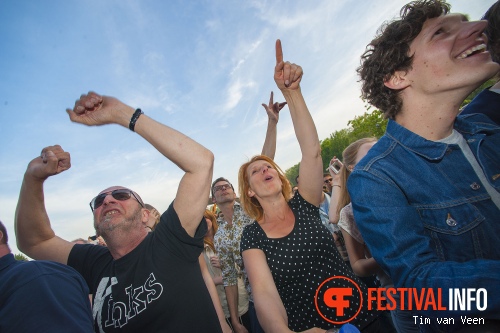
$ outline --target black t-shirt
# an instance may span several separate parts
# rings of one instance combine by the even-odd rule
[[[201,223],[193,237],[189,236],[181,225],[172,203],[163,215],[155,231],[151,233],[132,251],[118,260],[114,260],[106,247],[91,245],[75,245],[69,255],[68,264],[73,267],[82,274],[94,296],[93,303],[93,318],[96,332],[222,332],[216,312],[201,274],[198,258],[203,249],[203,237],[206,232],[206,223]]]
[[[315,327],[326,329],[341,326],[332,322],[340,322],[345,319],[337,316],[335,311],[320,300],[315,304],[316,290],[327,290],[320,287],[322,283],[333,277],[346,277],[356,282],[362,291],[363,295],[363,303],[360,307],[360,295],[354,292],[350,300],[349,308],[345,310],[346,315],[350,313],[355,317],[350,323],[361,329],[375,319],[379,314],[375,311],[367,311],[367,287],[352,272],[345,264],[337,250],[332,235],[322,223],[319,213],[319,208],[304,200],[298,192],[288,203],[295,216],[295,226],[288,236],[280,238],[268,238],[257,221],[249,225],[244,229],[241,241],[241,252],[250,249],[259,249],[264,252],[277,289],[287,313],[289,328],[294,331],[301,331]],[[348,288],[352,286],[346,279],[332,279],[323,284],[324,288]],[[360,312],[355,316],[357,308],[361,308]],[[321,311],[322,315],[318,312],[316,305]]]

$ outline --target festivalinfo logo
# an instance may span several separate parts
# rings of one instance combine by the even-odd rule
[[[425,311],[429,310],[453,312],[458,311],[486,311],[488,303],[488,296],[486,288],[448,288],[448,304],[443,306],[443,288],[367,288],[366,310],[396,310]],[[316,309],[323,319],[333,324],[342,324],[347,323],[356,318],[363,306],[363,294],[358,284],[353,280],[344,276],[333,276],[322,282],[317,289],[314,300]],[[485,323],[483,318],[469,318],[461,316],[463,323]],[[423,318],[426,324],[428,318]],[[423,319],[418,317],[421,322]]]

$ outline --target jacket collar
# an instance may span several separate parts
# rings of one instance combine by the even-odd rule
[[[428,140],[403,127],[393,120],[389,120],[385,136],[386,135],[407,149],[430,160],[439,160],[446,154],[449,144]],[[459,132],[466,137],[479,134],[490,134],[500,132],[500,128],[487,117],[481,114],[469,114],[471,115],[458,116],[455,121],[454,128]]]

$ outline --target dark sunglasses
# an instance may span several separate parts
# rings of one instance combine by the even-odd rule
[[[114,199],[121,201],[125,201],[129,199],[130,199],[132,195],[139,203],[142,207],[144,207],[140,200],[137,198],[133,191],[132,191],[128,189],[119,189],[109,192],[101,193],[91,200],[90,205],[92,212],[96,209],[102,206],[103,202],[107,195],[111,194]]]
[[[331,178],[324,180],[325,185],[327,183],[329,183],[333,181],[333,180],[334,179]]]

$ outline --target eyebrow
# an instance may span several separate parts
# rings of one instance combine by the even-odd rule
[[[438,17],[437,16],[438,20],[431,26],[428,26],[426,30],[427,30],[423,35],[423,37],[425,37],[433,34],[433,31],[438,27],[445,23],[446,21],[453,20],[459,17],[462,22],[469,22],[469,20],[466,15],[465,15],[461,13],[449,13],[451,14],[442,15]],[[423,33],[423,28],[422,31]]]

